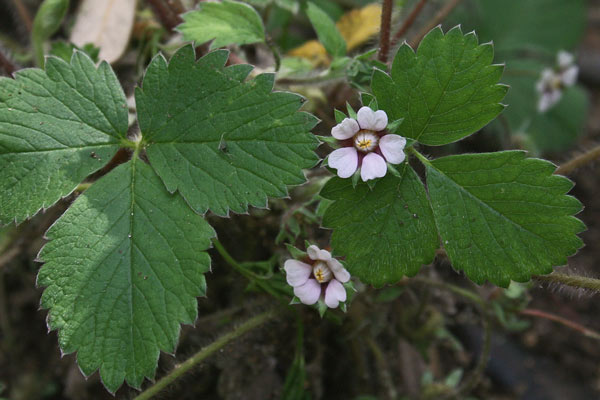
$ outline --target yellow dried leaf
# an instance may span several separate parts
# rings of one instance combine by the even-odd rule
[[[381,14],[381,5],[373,3],[359,9],[352,10],[344,14],[339,20],[336,25],[347,45],[347,50],[349,51],[359,46],[367,41],[373,36],[379,33]],[[289,51],[288,55],[307,59],[316,66],[329,64],[331,60],[325,49],[319,41],[311,40]]]
[[[374,3],[366,6],[361,9],[352,10],[342,16],[336,24],[337,27],[347,44],[347,49],[351,50],[366,42],[373,36],[379,33],[381,18],[381,5]]]

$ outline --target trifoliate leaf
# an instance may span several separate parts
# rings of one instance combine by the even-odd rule
[[[398,131],[399,135],[414,139],[426,145],[442,145],[457,141],[477,131],[495,118],[505,108],[500,102],[506,94],[507,87],[498,83],[504,66],[491,64],[493,59],[493,48],[490,43],[479,45],[476,36],[473,32],[463,36],[459,27],[453,28],[444,35],[439,27],[429,32],[422,41],[416,53],[405,43],[400,47],[392,65],[391,76],[380,70],[375,70],[372,82],[372,89],[378,101],[379,108],[385,111],[390,121],[405,118]]]
[[[35,214],[39,209],[51,206],[62,197],[72,192],[85,177],[103,166],[114,154],[125,137],[128,126],[128,113],[125,97],[117,79],[108,64],[103,63],[96,69],[93,62],[83,53],[75,52],[69,64],[57,58],[48,58],[45,71],[37,69],[27,69],[17,72],[14,79],[0,78],[0,224],[14,220],[18,223]]]
[[[307,2],[306,13],[314,28],[320,41],[330,55],[334,57],[341,57],[345,55],[346,51],[346,43],[344,39],[341,35],[333,20],[320,8],[311,1]]]
[[[505,287],[513,280],[521,282],[529,280],[532,274],[545,274],[552,271],[552,267],[566,264],[567,257],[573,254],[583,245],[577,234],[585,229],[584,224],[573,216],[581,210],[581,202],[566,194],[574,185],[569,179],[553,174],[555,167],[552,163],[539,159],[526,158],[526,153],[521,151],[506,151],[495,153],[469,154],[444,157],[427,164],[427,182],[435,219],[443,244],[454,267],[465,272],[470,279],[478,283],[486,281]]]
[[[234,44],[247,44],[265,41],[264,27],[261,18],[253,7],[237,1],[225,0],[221,2],[203,2],[199,4],[199,9],[182,15],[184,22],[176,28],[183,34],[185,39],[201,43],[212,40],[211,49]]]
[[[440,246],[431,208],[423,184],[412,168],[404,164],[398,167],[402,174],[402,179],[390,174],[377,181],[372,191],[366,183],[359,183],[354,190],[350,179],[331,178],[322,190],[321,196],[334,201],[326,210],[323,220],[323,226],[333,229],[331,244],[335,254],[346,257],[346,267],[352,275],[357,276],[364,282],[380,286],[386,283],[395,283],[405,276],[415,275],[423,264],[427,264],[433,261],[435,250]]]
[[[174,352],[181,323],[193,323],[197,315],[197,298],[206,292],[204,273],[210,269],[210,259],[206,252],[214,232],[201,216],[194,213],[180,197],[169,194],[150,166],[138,158],[116,168],[85,191],[46,234],[50,242],[41,250],[40,259],[46,262],[38,275],[38,285],[47,287],[43,293],[41,306],[49,309],[48,326],[58,331],[59,343],[63,353],[77,352],[78,363],[83,373],[89,375],[99,368],[103,384],[114,393],[125,380],[132,386],[139,388],[144,378],[153,379],[160,351]]]
[[[306,181],[301,169],[312,167],[318,159],[314,151],[319,142],[310,132],[317,119],[306,112],[297,112],[303,101],[299,95],[283,92],[272,92],[273,74],[263,74],[250,81],[244,81],[252,66],[240,65],[223,68],[227,57],[227,51],[214,51],[196,62],[192,46],[186,46],[175,54],[169,64],[160,55],[153,60],[145,75],[142,89],[135,91],[140,127],[148,143],[147,153],[152,165],[170,192],[178,190],[192,208],[201,213],[209,208],[217,214],[226,215],[230,209],[236,212],[246,212],[248,204],[259,207],[265,207],[267,196],[282,197],[286,195],[286,185],[297,185]]]

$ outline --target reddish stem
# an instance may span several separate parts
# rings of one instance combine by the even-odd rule
[[[179,25],[182,21],[181,17],[176,13],[173,10],[165,1],[161,0],[147,0],[154,13],[161,23],[165,29],[169,32],[174,31],[174,28]]]
[[[589,329],[584,326],[580,324],[557,315],[545,312],[545,311],[534,309],[525,309],[520,312],[520,314],[525,315],[547,319],[558,323],[580,332],[585,336],[600,340],[600,333],[593,330]]]
[[[415,6],[402,25],[396,33],[393,38],[391,42],[391,48],[395,47],[400,40],[406,33],[414,23],[417,17],[420,13],[427,1],[428,0],[420,0]]]
[[[461,0],[452,0],[431,19],[411,41],[410,44],[413,49],[416,48],[425,35],[434,28],[443,22],[456,6],[458,6]]]
[[[391,16],[392,12],[393,2],[392,0],[384,0],[383,3],[380,31],[380,45],[378,57],[379,61],[383,62],[383,63],[387,62],[390,45]]]

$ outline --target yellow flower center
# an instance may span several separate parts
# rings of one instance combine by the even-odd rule
[[[354,140],[354,144],[357,149],[362,152],[368,152],[374,150],[378,144],[379,140],[378,136],[374,132],[367,130],[360,130],[355,136]]]
[[[316,280],[320,283],[324,283],[330,281],[332,278],[332,273],[330,269],[327,265],[327,264],[321,261],[318,261],[313,267],[313,274]]]

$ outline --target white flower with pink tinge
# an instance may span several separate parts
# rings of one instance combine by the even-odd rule
[[[330,308],[334,308],[338,307],[339,303],[346,301],[346,288],[341,284],[350,281],[350,274],[339,261],[332,257],[329,251],[320,249],[314,245],[310,245],[307,250],[308,257],[312,261],[310,264],[292,259],[286,261],[284,265],[287,282],[293,287],[295,296],[297,296],[302,303],[309,305],[316,304],[322,296],[326,305]]]
[[[536,90],[539,94],[538,111],[543,112],[547,111],[560,101],[565,88],[576,85],[579,69],[575,62],[574,56],[568,52],[560,51],[557,55],[557,63],[554,69],[547,68],[543,70],[540,78],[536,84]]]
[[[360,167],[360,174],[363,181],[379,178],[385,176],[387,171],[387,163],[398,164],[404,161],[405,157],[404,150],[406,139],[399,135],[383,133],[388,123],[387,114],[382,110],[374,111],[369,107],[364,106],[359,109],[356,119],[346,118],[340,123],[332,128],[331,134],[344,146],[332,152],[328,159],[328,165],[337,170],[337,175],[342,178],[351,177]]]

